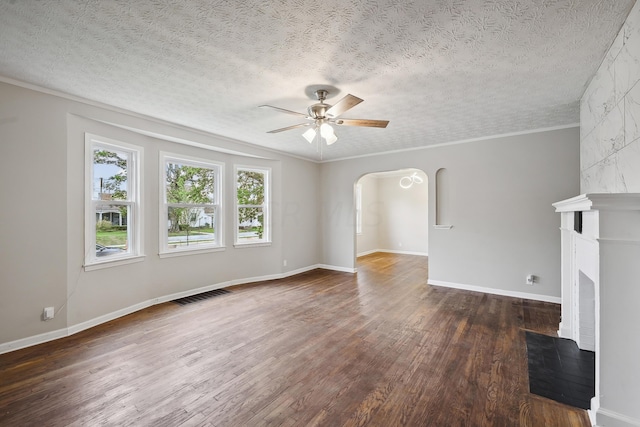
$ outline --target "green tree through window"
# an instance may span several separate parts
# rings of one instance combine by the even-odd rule
[[[266,241],[268,240],[267,218],[268,214],[267,206],[268,180],[268,170],[264,169],[241,168],[237,168],[236,180],[237,196],[237,234],[236,241],[240,243],[246,243]]]
[[[160,225],[163,229],[161,235],[163,239],[161,253],[202,249],[221,246],[220,219],[221,182],[220,180],[222,165],[217,163],[196,159],[175,157],[164,153],[162,182],[164,195],[163,214],[165,221]]]
[[[166,169],[166,198],[168,204],[194,204],[199,205],[215,203],[215,171],[211,169],[178,164],[172,163],[168,163]],[[198,216],[197,207],[181,207],[177,206],[169,211],[169,219],[170,223],[169,232],[174,233],[190,229],[193,222]]]

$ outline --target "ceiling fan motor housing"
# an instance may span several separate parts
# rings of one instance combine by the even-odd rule
[[[326,117],[326,112],[330,107],[331,109],[331,105],[321,102],[312,105],[307,109],[309,117],[316,119],[325,119]]]
[[[332,106],[324,103],[324,101],[328,95],[328,91],[323,89],[315,90],[315,95],[320,102],[310,106],[307,110],[310,117],[319,120],[326,118],[326,111]]]

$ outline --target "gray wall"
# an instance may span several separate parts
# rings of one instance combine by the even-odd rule
[[[447,167],[450,180],[450,215],[453,228],[449,230],[429,229],[429,258],[430,280],[451,284],[553,297],[560,297],[560,248],[559,219],[551,204],[579,193],[579,132],[577,127],[448,146],[325,163],[321,169],[322,183],[323,263],[350,269],[355,269],[353,215],[353,184],[363,174],[406,168],[415,168],[425,171],[429,179],[429,194],[435,194],[433,178],[437,169]],[[434,197],[429,197],[429,225],[433,226],[435,218]],[[533,286],[525,285],[526,274],[539,275],[539,283]]]
[[[43,307],[55,304],[61,306],[65,300],[67,289],[66,253],[67,249],[66,183],[67,177],[66,138],[66,115],[62,100],[0,83],[0,196],[5,216],[0,223],[0,343],[47,332],[66,326],[66,319],[64,314],[46,323],[39,320]]]
[[[161,297],[217,284],[281,274],[319,264],[320,258],[320,242],[317,228],[319,207],[319,165],[109,108],[104,108],[7,84],[0,82],[0,192],[7,215],[0,223],[0,326],[0,344],[44,334],[66,334],[66,329],[122,313],[141,304]],[[145,258],[143,262],[86,272],[82,268],[84,255],[84,136],[86,132],[144,147],[143,201]],[[159,151],[190,155],[225,163],[225,224],[226,251],[161,259],[158,255],[159,237]],[[272,211],[273,243],[270,247],[233,248],[233,163],[272,167]],[[121,127],[139,129],[224,149],[264,157],[259,159],[194,147],[144,135]],[[45,322],[40,319],[42,308],[53,305],[57,311],[55,319]]]
[[[640,3],[636,3],[625,23],[583,96],[581,103],[581,193],[617,193],[640,192]]]

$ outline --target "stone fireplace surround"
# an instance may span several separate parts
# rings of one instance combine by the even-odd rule
[[[558,333],[560,337],[573,339],[581,349],[596,351],[596,396],[592,399],[589,414],[593,425],[610,427],[627,426],[640,426],[640,194],[631,193],[617,194],[585,194],[553,204],[557,212],[561,213],[561,288],[562,316]],[[581,213],[582,232],[576,231],[576,223],[579,219],[575,212]]]

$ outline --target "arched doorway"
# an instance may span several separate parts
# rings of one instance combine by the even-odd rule
[[[357,180],[354,189],[356,223],[355,258],[377,252],[386,252],[428,256],[428,236],[429,228],[428,205],[428,176],[420,169],[403,169],[389,172],[381,172],[366,174]]]

